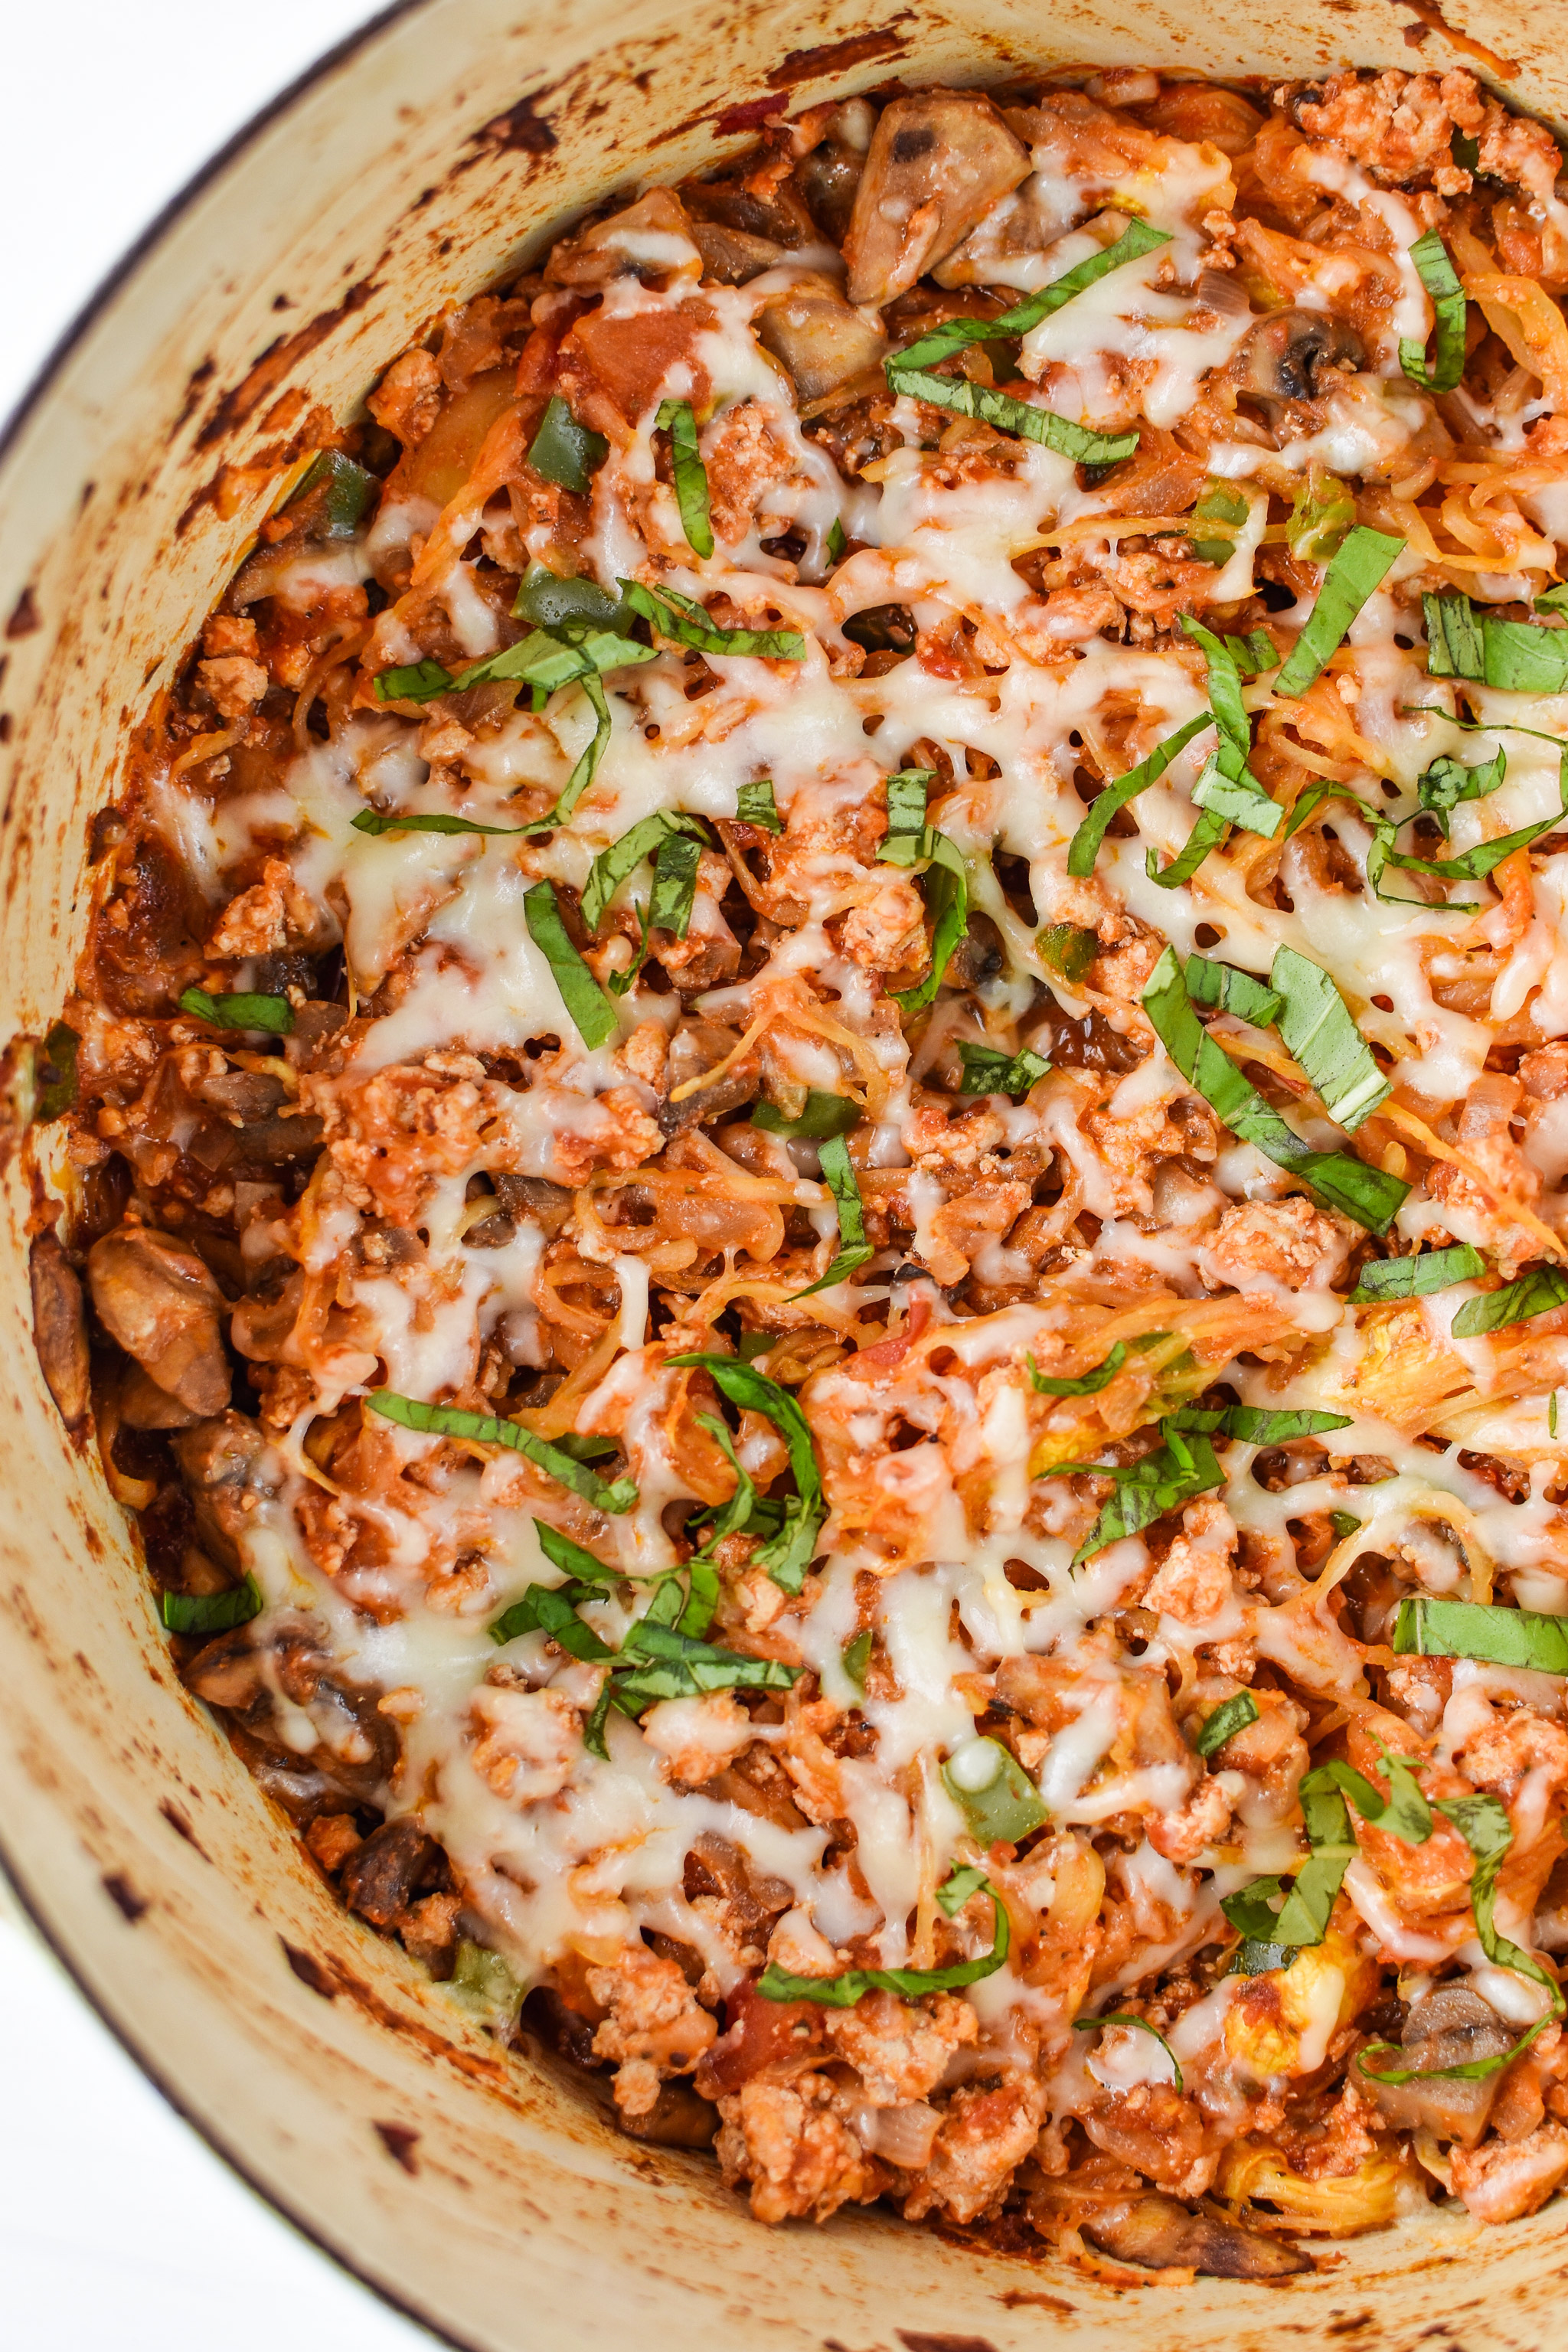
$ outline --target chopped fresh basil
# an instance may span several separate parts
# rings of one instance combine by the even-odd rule
[[[977,1736],[967,1740],[950,1756],[942,1771],[943,1788],[963,1813],[970,1831],[984,1847],[1001,1842],[1017,1845],[1049,1818],[1035,1783],[1011,1751],[996,1739]]]
[[[1568,614],[1568,584],[1561,583],[1533,600],[1533,609],[1541,613],[1559,614]]]
[[[1485,683],[1499,689],[1542,696],[1563,693],[1568,687],[1568,631],[1532,624],[1500,620],[1487,613],[1482,619]]]
[[[1390,1644],[1396,1654],[1467,1658],[1509,1667],[1568,1675],[1568,1617],[1479,1603],[1442,1600],[1425,1596],[1406,1596],[1400,1603]]]
[[[1291,514],[1286,525],[1287,542],[1292,554],[1300,559],[1326,563],[1338,552],[1356,520],[1355,500],[1347,484],[1331,475],[1312,475],[1298,488],[1293,496]]]
[[[657,415],[657,427],[669,432],[672,470],[682,528],[689,543],[700,559],[711,558],[714,551],[708,478],[700,455],[695,415],[689,400],[668,399],[661,404]]]
[[[186,1594],[165,1591],[161,1596],[162,1622],[169,1632],[188,1635],[208,1635],[232,1630],[247,1623],[261,1613],[266,1604],[255,1575],[248,1572],[239,1585],[213,1594]]]
[[[1074,2030],[1092,2032],[1110,2025],[1135,2028],[1150,2035],[1160,2046],[1171,2063],[1174,2087],[1179,2094],[1184,2091],[1184,2084],[1182,2068],[1171,2045],[1163,2033],[1147,2020],[1131,2012],[1114,2011],[1097,2016],[1078,2018],[1073,2021]]]
[[[319,451],[305,470],[288,502],[287,512],[304,509],[306,500],[311,501],[310,510],[300,515],[310,537],[331,540],[352,540],[381,486],[375,476],[337,450]]]
[[[1232,1131],[1302,1181],[1321,1202],[1379,1234],[1385,1233],[1411,1187],[1347,1154],[1316,1152],[1288,1126],[1203,1028],[1192,1008],[1178,957],[1167,947],[1143,993],[1142,1003],[1172,1060]]]
[[[246,1031],[263,1031],[282,1036],[292,1033],[295,1025],[294,1011],[287,995],[240,992],[216,997],[201,988],[190,987],[183,992],[178,1001],[184,1012],[217,1027]]]
[[[1548,1403],[1548,1427],[1549,1436],[1555,1440],[1558,1434],[1558,1391],[1554,1387],[1550,1394]]]
[[[1190,1440],[1170,1422],[1162,1424],[1165,1444],[1131,1465],[1109,1465],[1078,1462],[1055,1465],[1047,1475],[1054,1476],[1080,1473],[1114,1479],[1117,1488],[1073,1557],[1074,1570],[1117,1540],[1141,1532],[1161,1517],[1225,1482],[1227,1475],[1215,1458],[1207,1436],[1194,1432]]]
[[[590,490],[592,475],[605,463],[609,452],[608,439],[577,422],[564,398],[558,394],[551,396],[527,454],[527,461],[539,476],[581,496]]]
[[[883,362],[890,383],[894,373],[933,367],[965,348],[983,341],[1020,339],[1080,293],[1111,271],[1170,241],[1169,234],[1154,229],[1141,218],[1132,217],[1118,240],[1065,271],[1062,276],[991,320],[955,319],[943,322],[910,346]]]
[[[789,1689],[805,1670],[775,1660],[748,1657],[709,1643],[664,1622],[652,1610],[631,1626],[622,1644],[611,1679],[611,1704],[631,1717],[663,1700],[696,1696],[733,1688]],[[669,1580],[675,1606],[679,1606],[679,1590]]]
[[[1070,985],[1075,986],[1085,979],[1099,952],[1100,943],[1096,931],[1066,923],[1047,924],[1036,935],[1035,945],[1041,961]]]
[[[658,853],[670,835],[690,835],[700,843],[707,837],[700,820],[681,813],[660,810],[642,818],[594,860],[582,898],[583,919],[590,930],[596,930],[615,893],[642,862]]]
[[[727,1424],[715,1415],[697,1413],[695,1422],[718,1443],[736,1477],[736,1488],[730,1500],[716,1510],[702,1505],[687,1522],[689,1529],[707,1524],[710,1529],[697,1557],[711,1559],[720,1542],[737,1533],[759,1534],[768,1538],[777,1534],[783,1519],[783,1507],[759,1495],[753,1481],[738,1458]],[[698,1633],[706,1631],[706,1625],[683,1625],[681,1630]]]
[[[529,834],[536,829],[531,825],[500,827],[443,812],[426,813],[382,812],[366,809],[358,813],[351,822],[353,830],[371,836],[409,833],[423,833],[452,836],[470,835],[498,836]]]
[[[1193,803],[1208,814],[1267,839],[1278,833],[1285,814],[1245,767],[1237,778],[1226,774],[1221,751],[1210,757],[1193,789]]]
[[[450,1407],[430,1404],[384,1390],[371,1392],[363,1402],[376,1413],[412,1431],[510,1447],[599,1510],[613,1515],[625,1513],[636,1505],[638,1490],[633,1480],[622,1478],[608,1486],[563,1450],[514,1422]]]
[[[1459,593],[1422,593],[1423,614],[1428,639],[1427,667],[1429,676],[1481,680],[1485,667],[1483,638],[1476,609],[1468,597]]]
[[[1563,809],[1500,838],[1485,842],[1455,857],[1432,861],[1397,851],[1393,845],[1396,829],[1384,820],[1367,856],[1366,875],[1377,897],[1392,903],[1425,903],[1392,898],[1381,888],[1381,877],[1386,866],[1423,873],[1445,880],[1485,878],[1508,856],[1562,824]],[[1477,912],[1479,902],[1450,902],[1430,909],[1435,912]],[[1568,772],[1565,768],[1563,783],[1568,784]]]
[[[647,960],[649,947],[650,929],[647,908],[634,902],[633,910],[639,926],[640,940],[631,964],[623,970],[611,971],[606,975],[605,986],[611,997],[619,998],[628,993],[637,983]]]
[[[648,663],[656,657],[654,649],[639,644],[626,633],[627,614],[617,606],[614,622],[605,627],[583,619],[567,619],[545,628],[535,628],[526,636],[472,665],[453,682],[456,692],[492,681],[525,683],[544,698],[570,683],[597,679],[603,672]]]
[[[374,683],[374,695],[379,701],[403,700],[422,702],[451,690],[454,685],[453,675],[436,660],[427,658],[416,664],[392,667],[377,675]]]
[[[1409,249],[1409,257],[1433,303],[1436,320],[1436,346],[1432,362],[1428,367],[1424,342],[1401,337],[1397,350],[1404,374],[1420,388],[1439,395],[1454,390],[1463,373],[1466,353],[1467,314],[1465,294],[1447,248],[1436,229],[1427,229]]]
[[[873,1634],[870,1629],[863,1629],[845,1647],[842,1653],[842,1663],[847,1678],[863,1694],[866,1687],[866,1679],[873,1645]]]
[[[1185,746],[1215,721],[1213,713],[1207,709],[1184,723],[1137,766],[1105,786],[1095,799],[1085,818],[1073,835],[1068,848],[1068,872],[1079,880],[1092,875],[1099,851],[1110,819],[1129,802],[1157,782]]]
[[[605,1567],[594,1555],[546,1522],[534,1519],[535,1535],[545,1556],[569,1578],[586,1584],[606,1584],[616,1582],[620,1571]],[[558,1448],[577,1461],[599,1457],[584,1453],[583,1446],[592,1444],[601,1454],[612,1454],[618,1450],[614,1439],[576,1440],[567,1437],[554,1440]]]
[[[1533,1956],[1500,1933],[1496,1926],[1495,1912],[1500,1870],[1513,1843],[1513,1829],[1506,1806],[1491,1793],[1476,1793],[1456,1798],[1435,1800],[1435,1808],[1458,1830],[1473,1857],[1470,1896],[1479,1942],[1488,1961],[1526,1978],[1547,1991],[1551,2003],[1544,2015],[1509,2049],[1487,2058],[1436,2069],[1384,2069],[1365,2063],[1373,2055],[1403,2054],[1386,2042],[1368,2043],[1357,2057],[1361,2071],[1368,2079],[1395,2084],[1427,2079],[1480,2080],[1513,2062],[1566,2008],[1556,1977]]]
[[[1036,1083],[1051,1070],[1049,1061],[1026,1046],[1010,1057],[995,1049],[964,1041],[958,1045],[963,1073],[959,1092],[973,1096],[1001,1093],[1015,1100],[1022,1100]]]
[[[791,660],[804,659],[806,643],[800,632],[789,629],[760,631],[722,628],[712,622],[700,604],[668,587],[652,587],[622,578],[618,583],[626,606],[647,619],[665,638],[702,652],[723,656],[752,656]]]
[[[1479,611],[1465,594],[1423,594],[1423,607],[1428,638],[1427,667],[1429,675],[1480,681],[1496,689],[1539,695],[1559,694],[1568,688],[1568,631],[1535,624],[1507,621]]]
[[[1099,1393],[1109,1384],[1126,1360],[1128,1349],[1123,1341],[1114,1343],[1100,1365],[1088,1374],[1073,1379],[1043,1374],[1037,1369],[1032,1353],[1026,1354],[1026,1359],[1031,1387],[1037,1392],[1062,1398],[1073,1398]]]
[[[830,564],[837,564],[843,555],[847,543],[847,539],[841,520],[836,516],[826,536],[825,544],[826,555]]]
[[[1431,1811],[1417,1784],[1410,1760],[1384,1750],[1380,1760],[1390,1785],[1386,1798],[1357,1769],[1338,1759],[1310,1770],[1300,1782],[1300,1796],[1310,1853],[1276,1915],[1271,1901],[1284,1891],[1279,1876],[1262,1878],[1222,1900],[1220,1908],[1247,1940],[1286,1951],[1321,1944],[1343,1877],[1357,1848],[1344,1797],[1349,1796],[1370,1824],[1413,1845],[1425,1843],[1432,1830]],[[1255,1964],[1247,1972],[1262,1972]]]
[[[939,375],[922,368],[908,366],[902,354],[885,362],[889,385],[897,395],[912,397],[991,425],[994,428],[1043,445],[1079,464],[1110,466],[1131,456],[1140,445],[1137,430],[1116,436],[1101,434],[1046,408],[965,377]]]
[[[531,938],[549,962],[565,1009],[586,1046],[592,1051],[603,1046],[618,1034],[619,1023],[615,1008],[567,933],[555,887],[547,880],[532,886],[523,896],[523,911]]]
[[[1367,601],[1405,547],[1406,541],[1359,525],[1351,530],[1331,561],[1311,614],[1275,684],[1276,695],[1291,698],[1302,697],[1318,677]]]
[[[1221,741],[1232,747],[1244,764],[1250,750],[1251,723],[1242,698],[1239,667],[1228,641],[1216,635],[1185,612],[1179,616],[1184,632],[1199,647],[1205,657],[1211,709]]]
[[[1352,1132],[1386,1099],[1391,1092],[1332,978],[1322,968],[1287,946],[1276,950],[1269,982],[1282,1002],[1278,1025],[1284,1043],[1321,1098],[1330,1118]]]
[[[1192,1003],[1230,1013],[1259,1028],[1272,1026],[1278,1019],[1282,1001],[1277,992],[1251,975],[1227,964],[1194,954],[1185,962],[1185,982]]]
[[[835,1200],[838,1218],[839,1247],[824,1275],[792,1297],[792,1301],[837,1285],[870,1259],[874,1253],[866,1237],[862,1201],[855,1171],[842,1135],[823,1139],[818,1155],[822,1176]]]
[[[1568,1303],[1568,1271],[1552,1265],[1532,1270],[1496,1291],[1472,1297],[1462,1304],[1450,1325],[1452,1336],[1462,1339],[1475,1338],[1526,1321]]]
[[[937,1896],[950,1916],[974,1893],[983,1890],[991,1897],[994,1919],[994,1944],[990,1954],[941,1969],[854,1969],[826,1979],[791,1974],[770,1962],[755,1987],[763,1998],[778,2002],[805,2000],[834,2008],[852,2008],[869,1990],[881,1989],[911,1999],[934,1991],[956,1990],[983,1979],[998,1970],[1006,1959],[1010,1940],[1009,1919],[1005,1905],[981,1872],[973,1865],[954,1871]]]
[[[1490,761],[1470,766],[1446,753],[1434,761],[1418,780],[1417,793],[1420,807],[1435,815],[1445,838],[1448,836],[1450,811],[1458,804],[1488,797],[1502,786],[1506,774],[1506,751],[1500,747]]]
[[[77,1102],[79,1082],[78,1066],[80,1038],[64,1021],[53,1023],[36,1052],[34,1066],[35,1094],[32,1123],[45,1125],[62,1116]]]
[[[558,1587],[533,1584],[489,1626],[490,1639],[500,1645],[536,1631],[546,1633],[562,1649],[581,1661],[592,1663],[609,1658],[616,1654],[577,1614],[577,1605],[581,1601],[604,1597],[595,1585],[569,1580]]]
[[[665,930],[679,940],[686,938],[694,907],[700,856],[704,845],[701,839],[685,832],[668,831],[658,850],[649,910],[649,928]]]
[[[1362,1268],[1356,1287],[1349,1296],[1349,1304],[1367,1304],[1434,1295],[1462,1280],[1472,1279],[1485,1273],[1485,1260],[1470,1244],[1460,1244],[1415,1255],[1372,1261]]]
[[[755,1561],[786,1593],[799,1594],[827,1507],[808,1425],[797,1402],[786,1390],[736,1358],[696,1353],[668,1359],[670,1369],[705,1369],[723,1395],[738,1406],[758,1412],[772,1422],[784,1440],[798,1492],[784,1504],[780,1531],[756,1556]]]
[[[746,823],[776,835],[783,833],[784,825],[777,809],[772,779],[764,778],[740,785],[737,793],[736,821]]]
[[[1192,878],[1208,854],[1224,838],[1228,820],[1215,810],[1204,810],[1199,815],[1181,853],[1162,868],[1157,850],[1151,848],[1145,854],[1145,870],[1149,878],[1168,890],[1181,886]],[[1215,772],[1216,761],[1211,758],[1199,781],[1203,781]]]
[[[1344,1511],[1335,1511],[1329,1514],[1331,1527],[1336,1543],[1343,1542],[1359,1530],[1363,1523],[1353,1515]]]
[[[1163,1426],[1219,1433],[1255,1446],[1274,1446],[1351,1425],[1351,1418],[1314,1409],[1268,1409],[1238,1404],[1211,1411],[1193,1406],[1181,1407]]]
[[[768,1101],[760,1101],[752,1111],[750,1123],[760,1129],[795,1139],[817,1140],[851,1132],[864,1118],[861,1105],[850,1097],[816,1089],[808,1089],[803,1109],[792,1118]]]
[[[1206,1716],[1194,1739],[1193,1746],[1196,1754],[1206,1760],[1232,1738],[1259,1719],[1259,1710],[1252,1695],[1243,1690],[1222,1702]]]
[[[918,832],[889,833],[878,851],[879,860],[903,866],[925,865],[923,898],[933,925],[927,977],[912,990],[889,992],[894,1001],[907,1016],[933,1002],[955,949],[968,930],[968,875],[961,852],[948,835],[927,825]]]
[[[925,826],[929,786],[935,779],[935,771],[910,768],[890,773],[886,780],[888,830],[890,835],[918,835]]]

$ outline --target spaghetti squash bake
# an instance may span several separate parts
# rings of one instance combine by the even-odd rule
[[[1504,2224],[1568,2180],[1568,215],[1555,141],[1458,71],[1237,89],[1123,69],[993,90],[889,87],[785,117],[708,175],[620,195],[418,335],[343,425],[321,412],[243,563],[132,746],[123,793],[93,826],[94,917],[75,992],[31,1056],[37,1331],[50,1388],[133,1513],[176,1664],[367,1933],[399,1940],[431,2003],[577,2064],[625,2133],[713,2156],[766,2223],[884,2200],[912,2221],[1169,2276],[1280,2277],[1430,2202]]]

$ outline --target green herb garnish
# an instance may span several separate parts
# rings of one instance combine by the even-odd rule
[[[237,1030],[263,1031],[280,1035],[290,1034],[295,1025],[294,1010],[286,995],[237,992],[217,997],[200,988],[191,987],[183,992],[178,1002],[184,1012],[213,1025]]]
[[[1259,1710],[1250,1692],[1243,1691],[1222,1702],[1204,1720],[1193,1741],[1194,1752],[1206,1760],[1232,1738],[1259,1719]]]
[[[958,1045],[963,1073],[959,1091],[968,1097],[1001,1093],[1016,1101],[1022,1100],[1038,1080],[1047,1075],[1051,1067],[1049,1061],[1026,1046],[1010,1057],[996,1049],[964,1041]]]
[[[700,604],[668,587],[655,588],[621,578],[618,583],[626,605],[649,621],[663,637],[694,649],[721,656],[751,656],[790,660],[804,659],[806,643],[800,632],[789,629],[760,631],[721,628],[711,621]]]
[[[551,966],[565,1010],[590,1052],[603,1046],[619,1033],[619,1021],[613,1004],[595,977],[567,932],[554,885],[545,880],[531,887],[523,897],[523,911],[530,935]]]
[[[1098,853],[1111,818],[1126,804],[1159,780],[1181,751],[1196,736],[1215,723],[1213,713],[1206,709],[1183,724],[1138,765],[1107,785],[1097,795],[1085,818],[1072,836],[1067,859],[1068,875],[1079,879],[1092,876]]]
[[[241,1627],[260,1614],[267,1604],[255,1575],[248,1572],[239,1585],[216,1593],[195,1595],[164,1591],[160,1599],[162,1621],[166,1630],[187,1636],[214,1634]]]
[[[384,1390],[372,1392],[363,1400],[372,1411],[411,1431],[511,1448],[599,1510],[615,1516],[631,1510],[637,1499],[638,1489],[633,1480],[623,1478],[609,1486],[558,1446],[534,1434],[517,1423],[447,1406],[434,1405]]]
[[[1359,525],[1351,530],[1331,561],[1311,614],[1276,682],[1275,692],[1283,698],[1300,698],[1313,684],[1370,596],[1375,591],[1407,543],[1402,539]]]
[[[1462,1339],[1480,1337],[1542,1315],[1568,1302],[1568,1272],[1553,1265],[1531,1270],[1498,1290],[1470,1297],[1460,1306],[1450,1327],[1452,1336]]]
[[[660,404],[656,421],[658,428],[669,432],[672,470],[682,529],[689,543],[700,559],[711,558],[714,551],[708,478],[700,452],[697,425],[689,400],[668,399]]]
[[[792,1297],[792,1301],[837,1285],[868,1261],[875,1254],[866,1236],[862,1202],[856,1173],[842,1135],[823,1139],[818,1155],[821,1174],[835,1201],[838,1219],[839,1247],[824,1275]]]
[[[957,1990],[988,1977],[1003,1966],[1010,1946],[1009,1922],[1005,1907],[979,1868],[970,1865],[954,1871],[936,1896],[950,1917],[976,1892],[984,1890],[991,1898],[994,1918],[994,1944],[991,1952],[976,1959],[937,1969],[853,1969],[827,1979],[794,1975],[771,1963],[758,1980],[756,1990],[764,1998],[777,2002],[805,2000],[834,2008],[852,2008],[868,1991],[879,1988],[910,1999],[939,1990]]]
[[[1410,248],[1409,257],[1433,303],[1436,319],[1436,346],[1431,366],[1427,364],[1424,341],[1401,338],[1397,353],[1405,374],[1420,388],[1438,395],[1452,391],[1462,377],[1466,355],[1467,324],[1466,297],[1447,250],[1436,229],[1426,230]]]
[[[784,1503],[780,1532],[756,1556],[756,1562],[786,1593],[799,1594],[827,1507],[808,1425],[796,1399],[778,1384],[735,1358],[695,1353],[668,1360],[670,1369],[705,1369],[723,1395],[739,1407],[758,1412],[772,1422],[784,1440],[797,1491]]]
[[[1461,1244],[1417,1255],[1369,1262],[1361,1271],[1356,1287],[1349,1296],[1349,1304],[1369,1304],[1433,1295],[1462,1280],[1474,1278],[1485,1273],[1485,1260],[1471,1245]]]

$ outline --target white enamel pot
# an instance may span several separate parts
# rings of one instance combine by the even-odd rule
[[[500,2054],[396,1948],[343,1913],[171,1664],[129,1528],[89,1444],[72,1441],[37,1372],[27,1298],[28,1179],[18,1153],[6,1171],[0,1307],[0,1851],[22,1900],[92,2002],[177,2105],[261,2192],[383,2294],[455,2343],[492,2352],[1016,2352],[1059,2339],[1083,2352],[1229,2352],[1343,2337],[1360,2352],[1533,2352],[1561,2338],[1563,2208],[1489,2233],[1439,2211],[1340,2249],[1338,2265],[1270,2287],[1213,2281],[1131,2291],[1045,2264],[968,2252],[874,2210],[765,2232],[703,2159],[629,2142],[550,2059]],[[0,452],[0,1015],[5,1033],[42,1032],[60,1004],[90,906],[89,822],[116,793],[129,732],[194,635],[269,501],[312,403],[348,416],[372,380],[445,303],[484,287],[588,201],[715,162],[744,138],[726,110],[853,92],[884,79],[984,81],[1060,63],[1146,64],[1219,76],[1308,74],[1331,65],[1474,66],[1506,95],[1554,120],[1568,115],[1568,5],[1469,0],[1452,31],[1429,0],[1145,0],[1131,13],[1108,0],[954,0],[866,11],[851,0],[426,1],[390,12],[331,57],[224,153],[140,245],[55,359]]]

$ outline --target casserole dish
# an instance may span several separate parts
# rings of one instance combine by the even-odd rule
[[[7,1853],[19,1889],[89,1990],[178,2101],[270,2196],[393,2297],[462,2342],[494,2345],[689,2335],[1004,2347],[1058,2322],[1120,2328],[1122,2289],[893,2232],[879,2217],[843,2219],[763,2267],[755,2237],[705,2166],[616,2139],[542,2055],[506,2062],[414,1972],[338,1913],[169,1669],[119,1509],[32,1372],[21,1268],[29,1201],[12,1168],[14,1356],[20,1370],[5,1443],[12,1520],[5,1631],[12,1694],[4,1764]],[[611,191],[717,160],[771,109],[885,80],[975,79],[1112,53],[1114,26],[900,18],[870,29],[800,13],[690,26],[650,8],[609,48],[585,11],[541,27],[434,6],[384,23],[289,101],[165,227],[68,352],[12,440],[4,490],[9,778],[5,870],[12,1025],[42,1027],[79,942],[91,816],[112,794],[121,748],[266,509],[312,402],[342,415],[426,317],[523,260],[563,217]],[[1289,2320],[1254,2287],[1184,2289],[1153,2324],[1194,2345],[1238,2322],[1404,2340],[1474,2300],[1491,2340],[1530,2343],[1531,2302],[1544,2314],[1556,2226],[1550,2213],[1486,2242],[1441,2211],[1359,2246],[1290,2291],[1312,2299]],[[1301,14],[1259,51],[1218,28],[1143,27],[1139,47],[1153,63],[1224,75],[1281,72],[1345,57],[1347,34]],[[1554,110],[1551,78],[1492,47],[1509,29],[1486,19],[1453,48],[1529,104]],[[1350,62],[1387,62],[1386,26],[1350,47]],[[587,2301],[584,2276],[616,2283]]]

